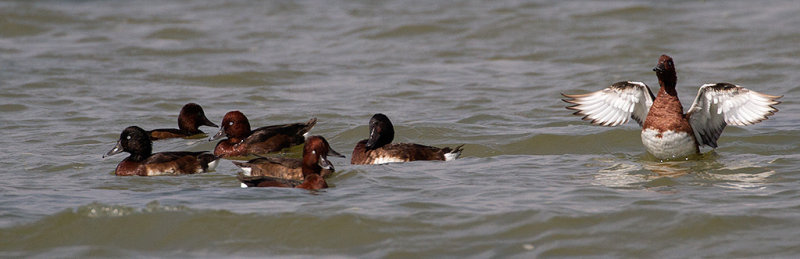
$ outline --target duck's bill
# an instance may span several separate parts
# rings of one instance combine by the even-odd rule
[[[341,154],[329,147],[328,148],[328,154],[326,155],[331,156],[339,157],[341,158],[345,158],[345,156]]]
[[[117,154],[123,152],[123,149],[121,141],[117,141],[116,145],[109,151],[104,155],[103,154],[103,158]]]
[[[226,136],[225,131],[224,133],[224,128],[220,128],[220,129],[216,134],[211,137],[210,137],[208,141],[213,141],[221,138]]]
[[[204,121],[203,121],[202,125],[213,127],[220,127],[214,123],[207,118],[205,117],[203,117]]]
[[[369,136],[368,140],[366,144],[366,148],[369,149],[374,149],[374,147],[376,143],[380,137],[380,132],[379,134],[376,130],[372,129]]]
[[[324,169],[330,170],[334,170],[334,168],[330,161],[325,157],[323,156],[324,157],[320,157],[320,159],[318,163],[318,165]]]

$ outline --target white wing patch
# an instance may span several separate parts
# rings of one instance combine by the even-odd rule
[[[631,117],[641,126],[645,119],[655,97],[649,87],[645,84],[641,82],[622,81],[615,83],[609,87],[602,90],[586,94],[575,95],[561,94],[569,99],[562,100],[575,105],[566,108],[576,110],[575,115],[582,115],[584,120],[588,120],[595,124],[606,126],[616,126],[626,123]]]
[[[718,139],[727,124],[742,126],[751,125],[765,120],[779,110],[772,106],[781,103],[776,100],[782,97],[763,94],[735,85],[727,83],[715,83],[701,86],[693,103],[687,114],[696,138],[699,143],[716,148]]]

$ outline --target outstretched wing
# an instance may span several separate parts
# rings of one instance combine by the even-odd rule
[[[569,99],[562,99],[564,102],[575,104],[566,108],[577,111],[572,114],[583,116],[582,120],[588,120],[595,124],[605,126],[617,126],[625,123],[632,117],[641,127],[645,119],[655,97],[649,87],[642,82],[622,81],[613,84],[609,87],[602,90],[586,94],[575,95],[561,94]]]
[[[772,106],[781,103],[776,100],[782,97],[763,94],[729,83],[715,83],[701,86],[693,103],[687,114],[688,118],[697,140],[702,144],[716,148],[718,138],[727,124],[743,126],[754,124],[766,119],[779,110]]]

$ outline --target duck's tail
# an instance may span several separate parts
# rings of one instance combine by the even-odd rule
[[[464,144],[460,145],[451,150],[445,150],[446,153],[444,154],[445,160],[445,161],[449,161],[454,160],[460,157],[461,153],[462,153]]]
[[[242,172],[243,176],[251,176],[252,174],[252,169],[249,163],[244,162],[232,161],[231,161],[234,165],[238,167]]]
[[[199,161],[206,166],[205,171],[206,172],[210,171],[214,171],[219,163],[220,159],[221,158],[215,155],[210,152],[203,152],[205,153],[199,155],[198,158]]]
[[[306,139],[310,136],[309,132],[315,125],[317,121],[317,119],[316,117],[312,117],[306,124],[305,122],[305,127],[300,131],[304,138]]]

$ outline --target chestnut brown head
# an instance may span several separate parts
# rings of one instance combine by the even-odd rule
[[[222,122],[220,126],[220,130],[213,136],[208,140],[211,141],[227,136],[227,137],[236,141],[241,140],[245,138],[251,134],[251,130],[250,126],[249,121],[246,116],[242,113],[238,111],[232,111],[227,113],[224,117]]]
[[[306,139],[303,151],[303,162],[302,167],[304,176],[311,173],[319,174],[322,169],[334,170],[332,163],[328,160],[328,156],[345,157],[331,148],[326,139],[321,136],[315,136],[311,136]]]
[[[657,65],[653,69],[656,73],[662,86],[670,87],[674,88],[677,79],[675,66],[672,58],[666,55],[662,55],[659,59]]]

